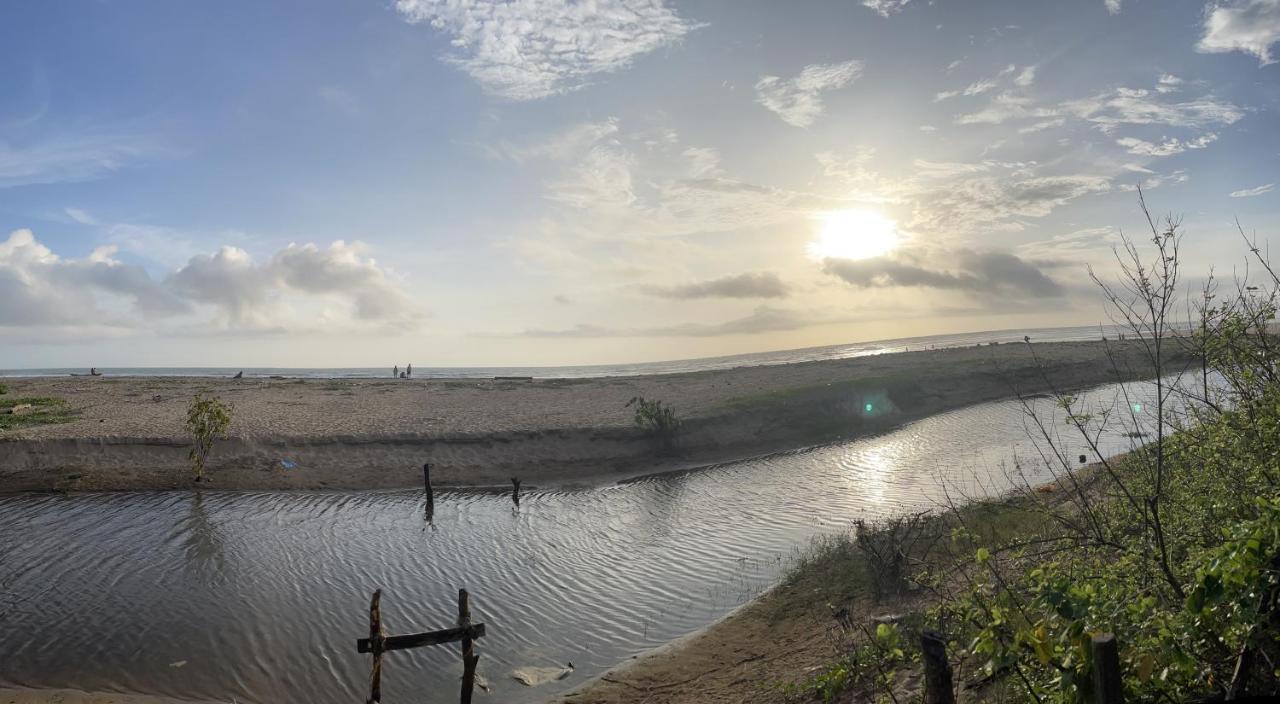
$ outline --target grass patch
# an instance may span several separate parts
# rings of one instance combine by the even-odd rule
[[[64,399],[52,397],[14,397],[0,399],[0,431],[44,425],[71,422],[78,415]],[[33,407],[17,413],[11,413],[13,408],[29,404]]]

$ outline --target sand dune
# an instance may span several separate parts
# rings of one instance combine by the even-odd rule
[[[187,404],[196,393],[214,394],[235,405],[230,437],[216,445],[209,466],[215,489],[387,488],[420,486],[422,463],[433,463],[433,480],[440,485],[504,485],[510,476],[521,476],[527,486],[592,483],[756,455],[879,430],[945,410],[1024,393],[1044,392],[1053,386],[1068,390],[1151,373],[1138,347],[1131,343],[1073,342],[975,347],[670,375],[509,382],[489,380],[305,380],[63,377],[9,380],[10,395],[64,397],[78,414],[73,422],[0,432],[0,491],[171,488],[191,486],[182,422]],[[670,403],[686,421],[677,450],[668,453],[634,427],[627,401],[637,395]]]

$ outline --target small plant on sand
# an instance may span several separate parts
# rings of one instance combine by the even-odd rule
[[[0,383],[0,395],[3,395],[8,393],[8,389],[7,385]]]
[[[634,416],[635,425],[649,435],[659,440],[665,450],[674,446],[677,437],[681,426],[681,421],[672,407],[658,400],[649,401],[643,397],[637,396],[629,400],[625,407],[635,407]]]
[[[202,481],[206,460],[213,446],[214,440],[220,437],[225,437],[227,429],[231,421],[232,407],[216,397],[207,397],[198,394],[189,407],[185,426],[192,438],[192,447],[189,454],[192,467],[196,475],[195,481]]]

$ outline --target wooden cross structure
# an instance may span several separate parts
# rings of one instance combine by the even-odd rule
[[[381,589],[373,593],[370,608],[370,637],[357,639],[357,652],[362,653],[371,653],[373,657],[368,704],[381,702],[381,673],[383,652],[460,642],[464,668],[460,699],[461,704],[471,704],[476,668],[479,657],[474,651],[474,640],[485,635],[485,625],[481,623],[475,624],[471,622],[468,592],[464,589],[459,590],[458,605],[458,624],[455,628],[406,635],[386,636],[383,628],[380,609]]]

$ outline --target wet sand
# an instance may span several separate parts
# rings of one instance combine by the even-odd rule
[[[433,483],[442,486],[508,485],[509,477],[520,476],[527,486],[587,485],[738,459],[882,431],[909,421],[967,405],[1054,389],[1072,390],[1151,373],[1135,343],[1065,342],[1029,345],[1011,344],[666,375],[522,381],[476,380],[332,380],[74,377],[10,379],[10,395],[66,398],[77,416],[70,422],[0,432],[0,491],[173,489],[192,486],[183,421],[187,405],[197,393],[213,394],[235,406],[229,437],[215,445],[208,467],[213,489],[372,489],[422,486],[422,463],[431,462]],[[627,401],[637,395],[673,405],[684,422],[677,447],[670,451],[635,427]]]

